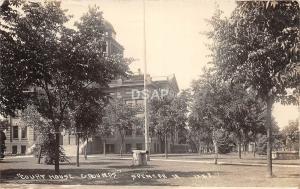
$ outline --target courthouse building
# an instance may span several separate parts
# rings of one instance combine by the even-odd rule
[[[109,85],[108,91],[112,98],[117,98],[123,100],[127,104],[131,106],[144,106],[144,74],[137,74],[128,79],[120,79],[112,81]],[[121,146],[121,137],[116,130],[111,136],[103,136],[95,134],[96,135],[90,138],[88,143],[82,143],[80,146],[81,152],[87,145],[87,153],[90,154],[104,153],[104,148],[106,153],[119,153]],[[175,76],[174,74],[169,76],[152,78],[148,75],[147,86],[147,94],[149,99],[163,96],[167,95],[174,96],[179,92],[179,90]],[[126,131],[124,140],[123,153],[131,153],[133,149],[144,149],[145,138],[144,135],[144,124],[136,126],[130,130]],[[67,154],[72,155],[76,154],[76,143],[75,136],[71,134],[66,134],[63,138],[63,146]],[[164,151],[164,143],[155,136],[150,137],[150,153],[158,153]],[[175,133],[173,144],[178,144],[178,133]],[[143,117],[145,116],[143,110],[135,116]],[[169,138],[168,150],[169,152],[173,149]]]
[[[16,116],[17,117],[8,117],[7,120],[10,126],[4,131],[6,135],[6,154],[23,154],[30,153],[35,145],[37,137],[37,135],[33,128],[25,127],[22,123],[20,117]],[[120,79],[112,81],[109,85],[109,89],[106,89],[112,98],[117,98],[122,99],[125,103],[133,106],[138,105],[143,105],[144,93],[144,75],[140,72],[128,79]],[[87,153],[103,153],[105,148],[106,153],[119,153],[121,145],[121,140],[117,131],[115,134],[111,136],[103,138],[95,133],[95,136],[91,137],[88,143],[84,143],[80,144],[80,150],[87,146]],[[175,75],[163,77],[157,77],[151,78],[148,74],[147,85],[147,89],[152,92],[150,98],[163,95],[176,95],[179,91]],[[142,125],[135,128],[130,131],[126,132],[125,141],[124,152],[131,152],[132,149],[144,149],[144,132],[143,125]],[[107,55],[119,54],[123,55],[124,48],[116,41],[116,33],[113,27],[109,22],[105,21],[105,34],[106,46],[103,47]],[[60,143],[64,148],[68,155],[75,155],[76,149],[75,136],[66,132],[62,131]],[[164,147],[156,137],[150,138],[151,152],[154,153],[164,151]],[[177,134],[172,144],[177,144],[178,140]],[[25,92],[35,92],[37,89],[32,88]],[[144,112],[140,112],[137,116],[144,116]],[[171,147],[169,141],[169,152]]]

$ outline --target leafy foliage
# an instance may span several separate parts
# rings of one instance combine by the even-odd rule
[[[104,53],[103,45],[105,42],[105,32],[104,21],[101,11],[96,7],[92,8],[81,18],[80,22],[75,24],[75,29],[66,27],[66,23],[70,18],[62,8],[59,1],[32,2],[20,1],[19,9],[11,9],[12,5],[6,10],[1,10],[1,15],[4,19],[5,23],[0,29],[0,40],[1,44],[0,51],[0,85],[1,89],[0,110],[5,113],[13,115],[16,109],[24,109],[28,103],[36,105],[38,113],[46,120],[50,120],[49,125],[49,130],[53,129],[56,135],[55,140],[56,149],[59,149],[59,135],[60,129],[68,127],[69,111],[73,111],[79,106],[82,111],[88,104],[101,103],[106,101],[108,94],[104,92],[110,81],[118,76],[126,76],[128,73],[128,59],[123,59],[120,55],[108,56]],[[58,151],[56,151],[56,164],[55,168],[57,172],[59,168],[58,159]],[[23,92],[28,88],[36,90],[29,95]]]
[[[299,123],[296,119],[296,121],[290,121],[288,125],[289,126],[284,127],[282,131],[281,130],[283,141],[284,145],[285,143],[285,148],[289,150],[299,150]]]
[[[121,146],[120,153],[122,156],[123,152],[124,138],[126,134],[126,130],[130,132],[141,124],[141,120],[137,115],[139,111],[139,108],[137,107],[126,104],[122,99],[111,99],[107,106],[106,106],[104,110],[104,114],[102,126],[104,132],[108,134],[116,134],[118,133],[121,139]]]
[[[55,157],[55,153],[54,153],[56,149],[55,143],[55,139],[54,130],[50,128],[51,121],[44,118],[39,113],[34,105],[30,105],[23,111],[21,115],[21,119],[24,124],[24,126],[33,128],[33,132],[35,132],[37,136],[36,145],[34,149],[33,150],[33,154],[38,157],[39,152],[41,149],[41,156],[44,157],[44,162],[47,164],[54,164]],[[64,150],[60,145],[59,150],[59,159],[64,162],[69,160],[69,159],[64,152]]]
[[[266,104],[266,122],[268,145],[268,167],[269,175],[272,176],[272,159],[271,155],[272,149],[272,124],[271,116],[272,107],[275,101],[281,101],[283,104],[298,103],[297,96],[299,93],[300,80],[299,63],[299,33],[300,35],[299,26],[299,5],[297,1],[279,1],[270,5],[270,1],[239,1],[235,9],[229,18],[221,18],[222,13],[219,9],[209,21],[214,30],[208,33],[208,37],[214,42],[210,47],[212,54],[212,62],[221,77],[226,81],[234,83],[242,83],[247,88],[253,90],[256,97]],[[288,94],[288,88],[293,90],[293,94]]]
[[[256,91],[257,95],[265,101],[267,97],[271,96],[276,99],[287,95],[286,89],[299,86],[299,74],[297,70],[299,58],[299,54],[294,53],[299,50],[299,6],[296,1],[286,2],[280,1],[275,8],[266,6],[266,2],[238,2],[237,7],[229,19],[221,19],[221,10],[217,12],[210,22],[214,29],[208,36],[214,40],[214,46],[211,46],[213,62],[219,69],[221,75],[226,79],[230,79],[234,81],[242,82]],[[288,95],[289,99],[293,96]]]
[[[187,93],[183,91],[182,93],[177,96],[171,97],[172,96],[167,96],[160,98],[155,98],[151,99],[149,107],[149,111],[150,129],[152,135],[156,135],[162,139],[165,135],[174,136],[179,133],[185,130],[187,120],[188,106],[189,98]]]

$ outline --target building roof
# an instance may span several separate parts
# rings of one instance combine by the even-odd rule
[[[164,84],[170,85],[172,89],[177,93],[179,92],[179,89],[178,84],[176,79],[175,74],[173,74],[169,76],[150,77],[150,75],[148,75],[148,86],[160,86]],[[110,88],[127,87],[139,86],[143,86],[144,84],[144,75],[142,74],[138,74],[140,75],[134,75],[129,78],[124,80],[124,79],[113,80],[109,85]]]
[[[105,20],[104,21],[104,25],[106,30],[111,31],[114,33],[116,33],[113,26],[109,21]]]

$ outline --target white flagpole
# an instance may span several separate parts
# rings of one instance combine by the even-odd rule
[[[149,152],[150,154],[149,143],[149,133],[148,116],[148,111],[147,94],[146,96],[147,90],[147,54],[146,47],[147,49],[146,38],[146,0],[143,0],[143,25],[144,43],[144,80],[144,109],[145,123],[144,121],[145,127],[145,150]],[[149,156],[147,158],[149,161]]]

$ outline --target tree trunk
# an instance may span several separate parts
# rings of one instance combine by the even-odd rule
[[[88,141],[88,137],[86,137],[86,145],[84,149],[84,157],[86,161],[87,159],[87,153]]]
[[[80,166],[79,163],[79,136],[77,133],[76,137],[77,145],[76,160],[76,166],[79,167]]]
[[[240,160],[241,158],[241,137],[239,136],[237,137],[238,143],[238,154]]]
[[[267,166],[268,176],[271,177],[273,176],[272,169],[272,119],[271,121],[272,111],[273,101],[271,97],[268,97],[267,102],[267,117],[266,121],[267,127]]]
[[[60,149],[59,151],[60,145],[60,134],[59,129],[56,125],[55,130],[55,147],[56,145],[55,152],[55,174],[59,174],[60,170],[59,172],[59,158],[60,154],[59,153]]]
[[[169,158],[168,157],[168,149],[167,138],[167,134],[165,134],[165,159]]]
[[[122,136],[121,137],[121,143],[120,152],[120,156],[123,157],[123,146],[124,140]]]
[[[218,161],[217,163],[218,159],[218,149],[217,142],[214,138],[213,140],[214,148],[215,157],[214,158],[214,164],[218,164]]]
[[[104,140],[103,143],[103,153],[105,157],[106,155],[106,140]]]
[[[253,155],[255,158],[256,152],[256,142],[254,142],[254,146],[253,149],[254,147],[253,151]]]
[[[201,153],[201,144],[199,143],[198,151],[198,155],[202,154]]]
[[[173,151],[174,145],[174,134],[172,134],[171,139],[172,148],[170,149],[170,153],[171,153],[175,152]]]
[[[38,156],[38,158],[37,163],[40,164],[42,152],[42,146],[40,145]]]
[[[164,153],[163,148],[163,141],[161,136],[159,137],[160,139],[159,152],[162,153]]]

